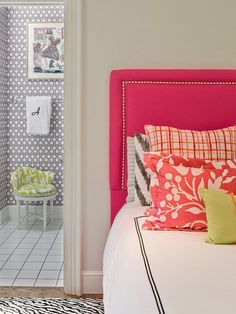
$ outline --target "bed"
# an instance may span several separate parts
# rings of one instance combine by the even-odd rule
[[[112,72],[110,83],[110,179],[111,201],[111,218],[112,226],[104,254],[104,301],[106,314],[119,314],[123,313],[136,314],[146,313],[150,314],[159,313],[164,314],[207,313],[236,313],[236,304],[234,296],[236,285],[236,269],[234,263],[236,259],[236,251],[235,246],[217,246],[209,245],[204,242],[205,233],[201,232],[167,231],[148,231],[142,230],[141,226],[144,220],[144,207],[138,206],[134,203],[125,204],[127,193],[127,171],[126,136],[133,136],[135,132],[143,132],[143,125],[147,123],[166,125],[181,128],[200,130],[216,129],[236,124],[236,71],[232,70],[117,70]]]

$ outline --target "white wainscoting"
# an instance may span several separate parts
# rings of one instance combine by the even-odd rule
[[[8,208],[8,206],[6,206],[0,210],[0,225],[2,224],[9,219]]]
[[[11,205],[7,206],[5,206],[0,212],[0,224],[4,223],[7,219],[17,219],[17,206]],[[63,220],[63,207],[61,206],[54,206],[53,216],[55,220],[58,219]],[[29,206],[29,210],[37,215],[42,215],[42,206]],[[26,215],[25,214],[26,210],[25,206],[22,205],[21,208],[21,217]],[[48,214],[50,211],[50,209],[48,209]]]

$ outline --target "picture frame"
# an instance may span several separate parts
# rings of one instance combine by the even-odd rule
[[[64,23],[60,22],[52,23],[42,22],[40,23],[28,23],[28,43],[27,66],[27,75],[29,80],[44,79],[64,79]]]

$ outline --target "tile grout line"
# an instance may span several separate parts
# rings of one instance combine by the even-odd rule
[[[2,245],[5,244],[5,243],[10,237],[17,229],[17,227],[15,227],[13,231],[8,235],[10,236],[7,236],[3,243],[0,245],[0,249]],[[7,224],[10,220],[9,218],[9,220],[6,224],[7,226]],[[0,229],[1,230],[4,226]],[[4,253],[3,255],[5,255]],[[9,255],[11,255],[10,253]]]
[[[18,276],[21,271],[22,269],[23,271],[23,268],[28,259],[30,254],[31,254],[35,247],[38,243],[42,237],[44,233],[45,232],[41,232],[41,235],[40,236],[33,247],[32,248],[28,255],[26,260],[24,262],[22,266],[16,276],[13,282],[12,286],[13,286],[16,280],[17,279],[29,279],[27,278],[17,278]],[[32,227],[34,226],[37,220],[36,218],[36,220]],[[31,278],[31,279],[35,279],[35,283],[36,281],[36,279],[35,278]],[[30,231],[32,229],[31,227]],[[27,235],[29,233],[28,231]],[[41,271],[40,269],[39,273]]]
[[[42,270],[43,266],[44,265],[47,258],[49,254],[49,252],[50,252],[53,245],[54,244],[57,237],[60,231],[61,227],[58,229],[58,231],[55,236],[54,240],[51,245],[47,255],[46,256],[44,261],[42,265],[41,264],[41,268],[36,279],[35,283],[34,284],[34,288],[35,286],[36,281],[37,282],[39,275]],[[62,227],[62,222],[61,225]]]
[[[0,269],[1,271],[5,265],[9,260],[11,256],[12,256],[14,251],[15,251],[22,241],[26,236],[27,235],[29,231],[28,231],[18,244],[9,256],[8,258],[4,263]],[[17,225],[14,230],[5,240],[1,245],[0,248],[1,250],[1,247],[11,236],[15,231],[19,230],[21,230],[17,228]],[[30,229],[31,231],[31,229],[35,223],[33,224],[32,224]],[[3,253],[2,255],[4,255]]]
[[[13,251],[9,256],[8,258],[5,262],[1,268],[2,271],[3,269],[3,268],[9,260],[13,254],[13,253],[18,247],[29,232],[32,228],[36,222],[36,220],[31,226],[27,233],[24,236]],[[14,230],[10,235],[6,240],[4,243],[8,240],[7,239],[9,239],[9,237],[16,231],[21,229],[18,229],[17,225]],[[16,279],[16,277],[14,278],[8,278],[10,279],[14,280],[13,281],[11,286],[13,286],[14,283]],[[4,279],[3,277],[2,279]],[[0,280],[1,282],[1,278]]]
[[[60,274],[63,268],[64,262],[63,262],[58,275],[57,280],[57,285],[59,280],[64,280],[64,276],[63,275],[63,279],[59,279]],[[64,287],[64,284],[63,285]]]
[[[27,255],[26,253],[27,257],[26,260],[24,262],[16,275],[16,277],[15,277],[13,282],[12,285],[13,286],[16,280],[18,275],[22,269],[27,260],[33,249],[37,243],[39,241],[37,241],[33,248],[31,250]],[[26,237],[32,229],[35,224],[36,224],[37,218],[34,223],[33,223],[28,231],[22,239],[20,243],[17,246],[13,252],[14,252]],[[39,238],[43,235],[41,233],[41,236]],[[11,255],[13,255],[12,253]]]
[[[56,286],[58,285],[59,277],[64,265],[64,257],[63,260],[62,265],[59,272],[59,273],[57,277],[57,281]],[[62,222],[60,230],[61,231],[63,224]],[[64,275],[62,281],[63,279],[63,287],[64,285]]]
[[[28,280],[32,279],[36,279],[34,278],[17,278],[20,272],[22,271],[24,266],[28,259],[30,255],[41,238],[43,234],[43,232],[40,237],[39,236],[38,240],[32,248],[26,259],[18,272],[15,279],[14,280],[12,284],[12,286],[13,286],[16,280],[17,279],[30,279]]]
[[[7,223],[12,219],[8,218],[2,225],[1,223],[0,230],[6,225],[7,225]]]
[[[26,280],[31,278],[29,278],[17,278],[19,274],[23,269],[25,264],[27,263],[30,255],[45,234],[44,232],[41,232],[41,234],[37,240],[37,238],[33,238],[31,239],[36,239],[36,241],[34,245],[27,255],[26,259],[19,270],[15,278],[12,278],[13,282],[11,286],[13,286],[16,280],[17,279],[24,279]],[[32,278],[33,279],[35,280],[35,284],[38,279],[38,277],[42,269],[51,250],[57,239],[59,234],[62,229],[63,222],[61,222],[60,226],[58,229],[58,230],[52,238],[54,238],[54,239],[47,254],[42,262],[42,265],[39,271],[37,278]],[[30,228],[25,234],[21,240],[15,248],[11,254],[10,253],[8,259],[4,262],[2,268],[4,267],[14,253],[15,251],[22,243],[29,234],[32,229],[37,222],[37,220],[35,220],[35,222],[31,224],[31,226]],[[16,226],[13,231],[10,234],[4,241],[2,244],[4,244],[11,236],[14,232],[18,230],[18,229]],[[1,229],[11,221],[10,219],[6,222],[5,222]],[[63,262],[62,260],[62,265],[59,271],[57,278],[60,274],[60,272],[63,266]],[[55,279],[56,281],[57,283],[57,279]],[[33,286],[35,285],[34,283]]]

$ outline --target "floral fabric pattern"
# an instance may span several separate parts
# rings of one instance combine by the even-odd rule
[[[199,188],[206,188],[225,192],[226,193],[236,193],[236,161],[232,160],[219,162],[211,161],[207,161],[196,159],[189,159],[172,155],[153,153],[145,153],[144,158],[145,164],[151,173],[151,180],[150,191],[153,203],[151,208],[144,212],[148,217],[142,229],[154,230],[167,229],[180,229],[207,230],[206,214],[204,204],[198,192]]]
[[[18,167],[11,175],[11,183],[15,194],[21,196],[45,196],[50,195],[56,193],[56,189],[54,185],[54,173],[50,171],[41,171],[35,168],[25,167]]]

